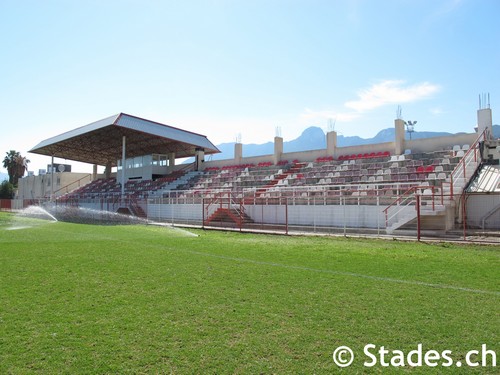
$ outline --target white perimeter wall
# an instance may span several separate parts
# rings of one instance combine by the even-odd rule
[[[482,228],[484,217],[489,216],[484,222],[484,229],[500,229],[500,194],[491,193],[493,194],[471,194],[467,199],[467,224],[471,227]]]
[[[288,205],[288,225],[317,226],[342,227],[345,225],[350,228],[385,228],[385,217],[382,206],[370,205],[347,205],[343,206],[337,205],[313,205],[309,206],[303,205]],[[147,208],[148,216],[149,220],[173,221],[177,220],[190,221],[202,221],[202,204],[184,204],[180,205],[160,204],[149,204]],[[245,207],[245,213],[251,217],[256,223],[277,224],[286,224],[286,207],[282,205],[250,205]]]

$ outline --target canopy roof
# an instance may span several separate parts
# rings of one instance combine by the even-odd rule
[[[122,156],[122,137],[126,135],[126,157],[128,158],[156,153],[161,154],[175,153],[176,158],[181,158],[194,156],[197,149],[203,149],[206,155],[221,152],[205,136],[148,120],[126,114],[120,113],[45,140],[32,148],[29,152],[38,154],[51,156],[100,165],[105,165],[109,162],[113,167]]]

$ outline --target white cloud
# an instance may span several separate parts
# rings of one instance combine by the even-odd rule
[[[387,105],[406,103],[417,101],[426,98],[439,91],[440,86],[426,82],[404,87],[405,81],[399,80],[386,80],[373,85],[369,88],[358,92],[358,100],[348,101],[343,105],[358,112],[363,112],[381,107]]]
[[[404,85],[407,83],[402,80],[384,80],[358,92],[358,99],[345,102],[344,106],[347,110],[343,111],[327,110],[314,110],[306,108],[301,117],[308,120],[333,119],[342,122],[351,122],[362,117],[363,113],[388,105],[392,105],[413,102],[427,98],[436,93],[440,90],[440,86],[428,82],[424,82],[412,85]]]

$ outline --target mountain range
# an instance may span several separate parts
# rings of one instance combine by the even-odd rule
[[[299,137],[290,141],[284,142],[283,147],[283,152],[295,152],[322,149],[326,149],[326,136],[323,130],[319,127],[311,126],[303,131]],[[337,135],[337,146],[341,147],[389,142],[393,141],[395,137],[395,128],[388,128],[382,130],[372,138],[362,138],[358,136],[349,136]],[[243,144],[243,156],[246,157],[274,154],[274,142],[268,142],[261,144]],[[216,160],[232,159],[234,156],[234,142],[218,144],[217,146],[221,153],[212,155],[207,157],[207,161]],[[426,131],[420,132],[416,131],[412,133],[412,139],[418,139],[451,135],[454,133],[442,132],[434,132]],[[500,138],[500,125],[493,125],[493,133],[496,138]],[[192,162],[192,159],[186,162]],[[406,135],[408,139],[408,132]]]

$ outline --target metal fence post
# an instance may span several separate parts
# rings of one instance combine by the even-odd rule
[[[416,194],[416,202],[417,220],[417,240],[420,241],[421,235],[421,230],[420,211],[420,195],[418,194]]]

